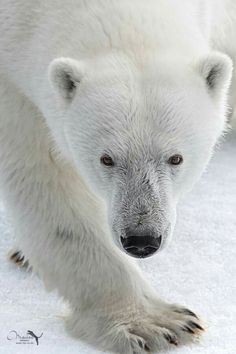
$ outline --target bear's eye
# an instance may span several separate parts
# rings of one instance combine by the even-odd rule
[[[100,160],[103,165],[110,167],[114,166],[114,162],[113,160],[109,155],[105,154],[101,157],[101,158]]]
[[[172,156],[171,156],[168,161],[169,164],[177,166],[178,165],[179,165],[183,163],[183,157],[181,155],[177,154]]]

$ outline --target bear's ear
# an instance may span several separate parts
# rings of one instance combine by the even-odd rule
[[[224,93],[228,90],[231,81],[232,75],[233,65],[231,59],[227,55],[215,52],[202,59],[199,66],[201,76],[203,77],[206,83],[208,89],[210,93],[214,96]]]
[[[58,58],[53,60],[49,66],[49,79],[51,82],[53,87],[56,91],[64,100],[71,101],[75,94],[77,87],[81,81],[83,76],[83,68],[81,63],[73,59],[67,58]]]

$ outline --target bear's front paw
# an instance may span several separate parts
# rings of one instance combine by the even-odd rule
[[[192,311],[176,305],[169,305],[157,301],[156,303],[146,304],[134,310],[133,306],[129,308],[125,307],[121,311],[105,315],[91,314],[87,317],[81,314],[73,315],[69,321],[70,332],[101,349],[120,354],[141,354],[163,350],[183,344],[186,344],[195,340],[203,330],[202,324],[198,318]]]
[[[13,249],[9,251],[8,256],[9,260],[15,264],[19,267],[25,268],[26,270],[30,270],[29,262],[28,261],[25,257],[23,253],[17,249]]]

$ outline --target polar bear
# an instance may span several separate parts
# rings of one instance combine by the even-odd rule
[[[179,305],[168,304],[159,298],[156,292],[141,274],[135,259],[151,256],[168,244],[174,229],[177,204],[180,198],[199,178],[210,158],[216,143],[226,128],[229,109],[235,101],[235,77],[232,82],[231,97],[227,99],[236,52],[234,44],[236,8],[233,0],[119,0],[72,0],[62,1],[0,0],[0,181],[3,198],[12,218],[18,246],[35,270],[41,275],[47,289],[57,289],[60,295],[70,303],[72,311],[66,326],[74,336],[81,338],[103,350],[124,354],[141,353],[164,349],[170,346],[191,342],[203,329],[199,319],[193,312]]]

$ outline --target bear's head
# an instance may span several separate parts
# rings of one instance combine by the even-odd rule
[[[54,112],[51,124],[54,136],[62,150],[71,157],[90,188],[107,202],[108,219],[115,242],[130,255],[140,258],[150,256],[165,245],[173,232],[176,216],[176,206],[179,199],[199,179],[211,156],[215,145],[224,130],[227,110],[226,97],[232,74],[232,64],[228,56],[215,52],[193,60],[168,56],[152,58],[144,65],[117,53],[80,62],[69,58],[54,59],[49,68],[49,76],[52,84],[53,108]]]

